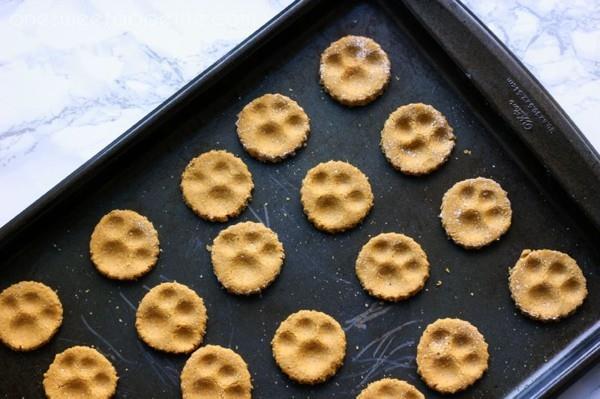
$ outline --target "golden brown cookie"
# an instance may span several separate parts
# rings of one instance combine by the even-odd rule
[[[55,356],[54,360],[44,375],[43,385],[46,395],[49,399],[104,399],[113,397],[116,391],[118,377],[115,369],[108,359],[95,349],[84,346],[74,346]]]
[[[202,342],[206,330],[207,314],[202,298],[187,286],[177,283],[163,283],[154,287],[144,296],[139,305],[136,314],[136,327],[139,337],[147,344],[155,349],[171,353],[189,353],[196,349]]]
[[[464,320],[447,318],[438,320],[427,326],[420,339],[417,349],[417,359],[418,373],[429,387],[441,393],[453,393],[464,390],[478,380],[488,368],[488,346],[483,336],[474,325]]]
[[[322,53],[320,63],[320,80],[326,91],[337,101],[348,106],[358,106],[368,104],[382,94],[390,79],[390,62],[388,56],[378,43],[368,37],[358,36],[346,36],[334,42]]]
[[[422,289],[429,276],[429,264],[427,256],[419,244],[409,237],[398,233],[383,233],[370,239],[362,248],[356,261],[356,274],[363,288],[370,294],[382,300],[397,301],[411,297]]]
[[[385,156],[395,169],[410,175],[422,175],[427,174],[437,169],[447,161],[455,143],[455,138],[452,127],[448,123],[444,115],[430,105],[418,103],[401,106],[388,116],[381,134],[381,147]]]
[[[100,273],[109,278],[120,280],[134,280],[149,272],[157,262],[159,251],[159,245],[158,234],[150,220],[134,211],[128,210],[113,210],[101,218],[93,231],[90,242],[90,253],[92,262]]]
[[[287,376],[298,383],[307,384],[317,384],[325,381],[334,375],[343,363],[346,350],[346,339],[345,334],[339,323],[332,317],[322,312],[310,310],[302,310],[292,314],[280,324],[271,343],[274,357],[277,364]]]
[[[245,106],[240,113],[236,123],[238,136],[243,146],[250,155],[262,161],[269,162],[277,162],[295,154],[298,149],[305,145],[310,130],[309,119],[304,110],[293,100],[286,96],[279,94],[266,94],[255,99]]]
[[[587,295],[586,280],[580,268],[574,259],[562,252],[547,249],[539,250],[533,250],[525,249],[516,264],[509,272],[509,284],[511,295],[517,306],[523,313],[532,318],[544,321],[552,321],[561,319],[573,313],[583,302]]]
[[[391,378],[384,378],[371,383],[357,396],[357,399],[425,399],[425,396],[412,385],[404,381]]]
[[[252,388],[251,378],[247,365],[241,356],[232,350],[215,345],[208,345],[195,351],[186,362],[181,374],[181,387],[183,399],[250,399]]]
[[[32,281],[21,281],[3,290],[0,294],[0,341],[15,351],[31,351],[44,345],[55,335],[62,323],[63,317],[63,309],[57,294],[49,287],[41,283]]]
[[[226,151],[220,150],[212,150],[192,159],[183,172],[180,186],[186,203],[196,214],[205,220],[223,222],[240,214],[246,207],[251,198],[254,185],[251,174],[246,165],[241,159]]]
[[[512,215],[511,204],[506,193],[498,183],[490,179],[479,177],[477,178],[464,180],[457,183],[447,191],[443,197],[440,217],[444,228],[449,237],[457,244],[468,249],[475,249],[483,247],[500,238],[510,228]]]
[[[301,193],[301,200],[305,213],[310,221],[319,229],[331,233],[341,232],[355,227],[366,217],[373,205],[373,194],[367,177],[356,167],[348,163],[340,161],[331,161],[321,163],[309,170],[302,182]]]
[[[215,239],[212,246],[211,255],[214,273],[221,284],[230,292],[236,294],[249,294],[258,293],[274,281],[280,272],[285,256],[283,246],[279,240],[277,234],[261,223],[249,222],[242,222],[222,230]]]

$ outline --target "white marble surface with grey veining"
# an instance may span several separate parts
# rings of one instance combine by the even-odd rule
[[[289,4],[290,0],[161,1],[157,0],[3,0],[0,4],[0,179],[1,192],[0,225],[4,224],[211,64]]]
[[[127,0],[117,1],[85,0],[3,0],[0,4],[0,180],[1,188],[0,225],[4,224],[186,83],[291,2],[287,0],[204,0],[194,1]],[[600,150],[600,135],[596,114],[600,108],[600,0],[463,0],[522,61],[549,90],[597,149]],[[595,370],[589,382],[574,387],[564,398],[599,398],[600,370]]]

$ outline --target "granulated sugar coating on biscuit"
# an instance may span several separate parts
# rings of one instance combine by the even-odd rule
[[[348,163],[340,161],[331,161],[321,163],[309,170],[302,182],[301,193],[301,200],[304,211],[310,221],[319,229],[331,233],[341,232],[355,227],[366,217],[373,205],[373,194],[367,177],[356,167]]]
[[[147,273],[153,268],[157,261],[159,253],[159,245],[158,234],[153,225],[147,218],[131,210],[113,210],[101,218],[93,231],[90,242],[90,248],[91,260],[101,274],[109,278],[120,280],[131,280],[136,279]]]
[[[136,314],[136,327],[139,337],[147,344],[155,349],[171,353],[189,353],[196,349],[202,342],[205,334],[207,319],[207,313],[202,299],[192,290],[186,286],[178,283],[162,283],[151,289],[143,298],[138,307]]]
[[[523,251],[515,266],[510,270],[509,279],[509,284],[511,295],[517,306],[523,313],[532,318],[544,321],[552,321],[561,319],[571,314],[581,306],[587,295],[586,280],[581,270],[574,259],[562,252],[547,249],[539,250],[527,250]]]
[[[283,246],[276,233],[261,223],[249,222],[242,222],[222,230],[212,243],[211,258],[215,275],[222,285],[230,292],[236,294],[249,294],[258,293],[274,281],[280,272],[285,256]]]
[[[427,174],[437,169],[446,162],[455,144],[455,137],[452,129],[442,114],[430,105],[418,103],[401,106],[388,116],[381,134],[381,147],[385,156],[395,169],[410,175],[422,175]]]
[[[199,216],[205,220],[223,222],[240,214],[246,207],[250,199],[254,185],[251,174],[246,165],[241,159],[226,151],[220,150],[212,150],[192,159],[183,172],[180,185],[185,203]]]
[[[390,61],[384,50],[372,39],[361,36],[346,36],[334,42],[322,53],[320,63],[320,80],[326,91],[337,101],[348,106],[358,106],[368,104],[382,94],[390,79]]]
[[[277,162],[295,154],[298,149],[305,145],[310,130],[309,119],[304,110],[293,100],[286,96],[279,94],[265,94],[246,105],[240,113],[236,123],[238,136],[243,146],[250,155],[259,160],[267,162]]]
[[[480,248],[498,239],[507,231],[511,224],[512,213],[511,204],[506,193],[498,183],[490,179],[479,177],[474,179],[468,179],[457,183],[446,192],[442,201],[440,217],[444,228],[449,237],[457,244],[468,249]]]
[[[438,320],[427,326],[420,339],[417,349],[416,363],[418,367],[417,371],[426,384],[431,388],[441,393],[448,394],[464,390],[478,380],[488,368],[488,346],[483,336],[474,325],[464,320],[447,318]]]
[[[397,233],[383,233],[370,239],[362,248],[356,260],[356,274],[363,288],[370,294],[382,300],[397,301],[411,297],[422,289],[429,276],[429,263],[426,255],[421,246],[410,237]]]
[[[412,385],[402,380],[390,378],[383,378],[383,379],[370,383],[357,397],[357,399],[425,399],[425,396]]]
[[[41,283],[32,281],[24,281],[12,285],[0,292],[0,341],[15,351],[30,351],[38,348],[45,344],[55,335],[62,323],[63,317],[63,309],[57,294],[49,287]]]
[[[277,364],[287,376],[298,383],[307,384],[317,384],[325,381],[334,375],[343,363],[346,350],[346,339],[345,334],[339,323],[332,317],[322,312],[309,310],[301,310],[289,316],[278,328],[271,343],[274,357]]]
[[[207,345],[194,352],[186,362],[181,374],[181,389],[183,399],[250,399],[252,389],[251,376],[248,370],[248,366],[240,355],[230,349],[215,345]]]
[[[112,398],[116,391],[118,377],[115,369],[108,359],[96,350],[90,347],[82,346],[74,346],[55,356],[54,360],[44,375],[43,385],[46,395],[49,399],[103,399]]]

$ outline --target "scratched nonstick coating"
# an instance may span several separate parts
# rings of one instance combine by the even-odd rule
[[[441,397],[419,381],[415,363],[416,344],[426,324],[442,317],[461,317],[477,326],[489,342],[490,362],[486,376],[457,398],[500,398],[596,320],[600,297],[600,283],[593,269],[600,255],[592,250],[590,233],[574,222],[571,206],[554,199],[554,186],[541,187],[534,158],[507,131],[440,51],[416,30],[407,15],[394,19],[374,3],[356,2],[331,12],[310,15],[289,28],[287,36],[271,42],[162,125],[145,144],[134,147],[72,202],[41,222],[35,232],[19,243],[19,249],[0,261],[1,289],[20,280],[40,280],[57,290],[65,308],[64,323],[55,339],[38,351],[22,354],[0,347],[0,395],[7,398],[43,396],[42,377],[55,354],[73,345],[94,345],[112,361],[119,373],[118,398],[178,397],[179,373],[187,357],[162,354],[140,343],[134,327],[136,306],[148,289],[164,281],[177,281],[194,288],[205,300],[209,317],[205,342],[231,347],[244,357],[252,372],[255,398],[353,398],[368,382],[390,375],[414,384],[430,398]],[[516,313],[507,288],[507,271],[524,248],[552,248],[567,252],[579,262],[588,280],[589,298],[575,315],[556,324],[539,324]],[[347,360],[335,377],[323,384],[309,388],[292,383],[276,368],[269,343],[280,321],[299,309],[318,309],[335,317],[344,327],[348,339]],[[285,247],[286,259],[280,276],[262,295],[248,297],[232,296],[223,290],[213,275],[207,246],[223,227],[244,220],[261,221],[276,231]],[[387,116],[398,106],[413,102],[429,103],[446,115],[458,139],[449,163],[427,177],[407,177],[390,168],[379,148],[380,131]],[[334,235],[318,232],[307,220],[300,206],[299,188],[306,171],[318,163],[333,159],[349,161],[369,176],[375,196],[375,206],[362,225],[347,233]],[[492,177],[507,190],[514,209],[513,224],[506,236],[486,249],[465,252],[447,239],[438,219],[441,196],[455,181],[478,176]],[[179,187],[179,175],[192,157],[211,149],[226,149],[241,157],[252,171],[256,188],[248,210],[227,224],[200,221],[184,204]],[[348,33],[372,36],[388,53],[392,63],[392,80],[384,95],[368,106],[350,109],[337,104],[319,87],[317,73],[320,52],[331,42]],[[353,269],[359,248],[374,234],[394,231],[409,235],[421,244],[431,262],[431,276],[424,290],[413,298],[396,304],[379,303],[362,291]],[[115,282],[98,275],[88,256],[89,237],[100,216],[115,208],[135,210],[150,218],[159,232],[162,252],[156,268],[137,282]],[[236,115],[246,103],[261,94],[280,92],[298,101],[312,119],[308,146],[294,157],[279,164],[263,164],[246,155],[235,134]]]

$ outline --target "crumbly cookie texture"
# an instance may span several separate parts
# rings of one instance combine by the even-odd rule
[[[54,360],[44,375],[43,385],[46,395],[49,399],[103,399],[112,398],[116,391],[118,377],[115,369],[108,359],[95,349],[84,346],[74,346],[55,356]]]
[[[63,317],[63,310],[62,305],[56,293],[49,287],[41,283],[32,281],[21,281],[3,290],[0,294],[0,341],[10,348],[16,351],[29,351],[34,350],[44,345],[55,335],[62,323]]]
[[[255,99],[245,106],[239,114],[236,124],[238,136],[245,150],[256,159],[266,162],[277,162],[295,154],[297,150],[305,145],[310,131],[310,122],[309,118],[303,109],[297,102],[286,96],[279,94],[266,94]]]
[[[249,222],[242,222],[222,230],[214,240],[211,251],[211,256],[214,273],[221,284],[230,292],[236,294],[253,294],[261,291],[274,281],[280,272],[285,255],[283,246],[276,233],[261,223]]]
[[[251,198],[254,185],[251,174],[246,165],[240,158],[224,150],[212,150],[192,159],[183,172],[180,185],[185,203],[199,216],[205,220],[212,221],[224,222],[240,214],[246,207]]]
[[[380,144],[383,152],[387,159],[394,168],[406,174],[413,175],[422,175],[430,173],[437,169],[447,161],[455,143],[455,138],[452,128],[442,114],[432,106],[420,103],[403,105],[392,112],[386,121],[382,131]]]
[[[155,349],[170,353],[182,354],[192,352],[202,343],[206,328],[207,314],[202,298],[185,285],[177,283],[163,283],[154,287],[144,296],[139,305],[136,314],[136,329],[140,338],[147,344]]]
[[[319,229],[331,233],[341,232],[355,227],[366,217],[373,205],[373,194],[367,177],[356,167],[348,163],[340,161],[331,161],[321,163],[309,170],[302,182],[301,193],[301,200],[304,211],[310,221]]]
[[[90,253],[92,262],[100,273],[109,278],[120,280],[134,280],[149,272],[157,262],[159,254],[159,243],[158,234],[152,223],[145,217],[132,210],[113,210],[101,218],[93,231],[90,242]]]
[[[251,376],[248,370],[248,366],[240,355],[230,349],[215,345],[208,345],[195,351],[186,362],[181,373],[181,388],[183,399],[250,399],[252,389]]]
[[[390,301],[399,301],[413,296],[423,288],[429,276],[429,263],[426,255],[421,246],[410,237],[397,233],[383,233],[370,239],[362,248],[357,258],[355,268],[358,279],[365,290],[370,294],[380,299]]]
[[[483,373],[487,370],[489,357],[487,344],[483,336],[474,325],[464,320],[447,318],[438,320],[427,326],[420,339],[417,349],[417,363],[419,375],[429,387],[441,393],[448,394],[464,390],[482,377]]]
[[[322,53],[320,61],[320,80],[326,91],[337,101],[348,106],[360,106],[370,103],[382,94],[389,82],[391,65],[388,56],[378,43],[367,37],[349,35],[334,42]]]
[[[487,245],[498,239],[507,231],[511,224],[512,214],[511,204],[506,193],[498,183],[488,178],[479,177],[477,178],[464,180],[457,183],[446,192],[443,197],[440,216],[444,228],[449,237],[457,244],[468,249],[476,249]]]
[[[538,250],[525,249],[516,264],[509,272],[509,284],[511,295],[517,307],[526,315],[534,319],[545,321],[553,321],[561,319],[575,312],[583,303],[587,295],[586,279],[576,261],[568,255],[558,251],[546,249]]]
[[[402,380],[391,378],[384,378],[371,383],[357,396],[357,399],[425,399],[424,395],[412,385]]]
[[[317,384],[325,381],[334,375],[343,363],[346,350],[346,339],[345,334],[339,323],[332,317],[322,312],[311,310],[301,310],[291,315],[280,324],[271,343],[274,357],[277,364],[288,377],[301,384]]]

